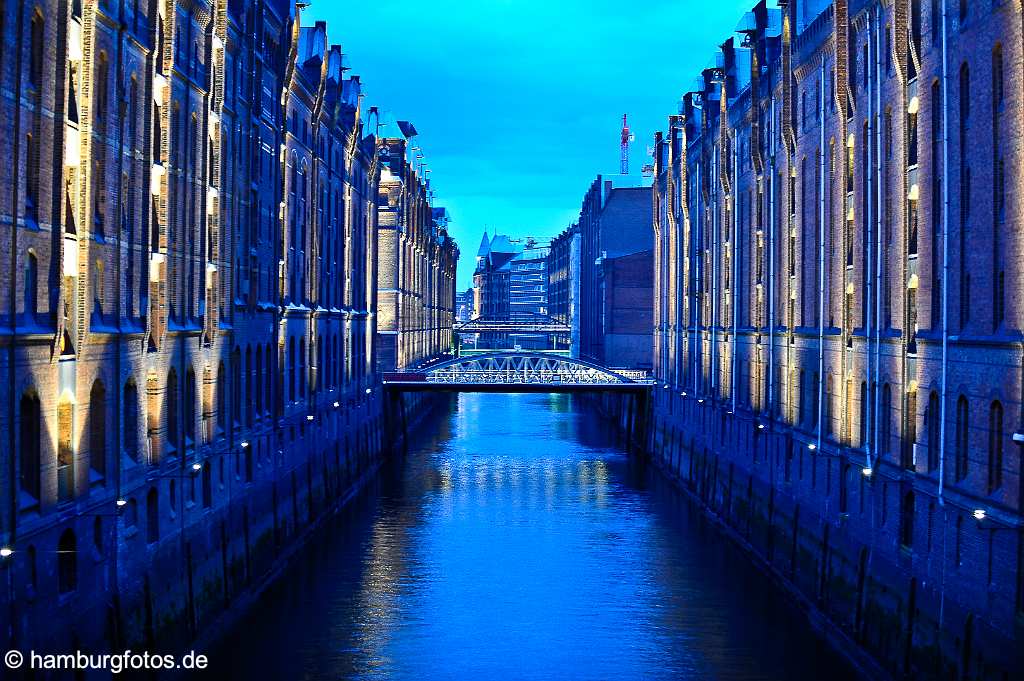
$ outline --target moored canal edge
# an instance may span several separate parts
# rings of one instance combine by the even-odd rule
[[[643,415],[635,415],[625,395],[603,395],[590,401],[621,433],[631,454],[657,467],[674,486],[682,492],[767,575],[787,593],[815,630],[865,678],[1010,678],[1023,667],[1012,638],[1002,633],[980,613],[968,611],[957,602],[953,578],[943,587],[916,580],[907,557],[876,517],[884,512],[871,506],[871,495],[845,490],[847,511],[839,514],[832,497],[838,493],[840,471],[835,456],[815,455],[783,428],[733,415],[725,406],[680,399],[655,387]],[[866,532],[874,532],[874,543],[861,541]],[[888,524],[898,509],[888,508]],[[866,477],[865,484],[882,484]]]

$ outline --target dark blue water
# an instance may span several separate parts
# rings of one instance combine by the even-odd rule
[[[778,593],[670,485],[628,459],[607,427],[570,395],[465,394],[419,433],[406,458],[391,462],[371,489],[319,535],[224,643],[210,652],[213,665],[223,677],[241,679],[844,679],[852,675],[843,662],[828,651]]]

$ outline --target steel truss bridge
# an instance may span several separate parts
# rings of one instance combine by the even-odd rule
[[[533,314],[510,319],[493,319],[479,318],[455,324],[453,330],[457,333],[471,334],[478,333],[545,334],[571,334],[571,326],[546,315]]]
[[[491,353],[466,355],[407,372],[384,374],[384,386],[404,390],[430,390],[510,392],[559,392],[601,390],[618,390],[633,391],[649,389],[653,384],[646,371],[608,368],[583,360],[545,353],[496,351]]]

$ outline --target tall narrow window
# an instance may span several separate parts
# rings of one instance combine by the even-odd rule
[[[914,534],[915,496],[913,490],[909,490],[901,497],[900,520],[900,525],[899,532],[901,545],[906,548],[911,548],[913,544]]]
[[[76,537],[72,529],[67,529],[61,535],[58,543],[57,552],[58,591],[62,594],[70,593],[77,588],[77,554],[78,556]]]
[[[905,411],[903,422],[903,426],[904,430],[901,445],[901,456],[904,469],[912,470],[916,467],[916,463],[914,455],[914,449],[917,439],[917,390],[911,390],[906,394]]]
[[[1002,485],[1003,451],[1003,408],[998,400],[991,404],[989,415],[988,451],[987,480],[987,490],[990,494],[999,489]]]
[[[960,170],[960,244],[959,252],[960,304],[961,329],[970,323],[970,275],[967,268],[967,253],[969,241],[968,231],[971,202],[971,172],[968,163],[968,137],[970,110],[970,77],[968,64],[962,63],[959,75],[959,140]]]
[[[38,262],[36,256],[33,252],[29,251],[26,258],[24,300],[24,311],[26,324],[34,324],[38,306],[37,300],[38,292]]]
[[[244,387],[245,421],[245,425],[251,427],[253,423],[253,411],[252,407],[254,375],[253,370],[253,366],[252,347],[248,346],[245,352]]]
[[[188,446],[194,447],[196,442],[197,400],[197,390],[195,373],[191,365],[189,366],[186,373],[184,401],[184,418],[186,442]]]
[[[957,400],[956,423],[955,480],[959,482],[965,479],[968,473],[969,439],[969,422],[968,403],[966,397],[962,395]]]
[[[299,397],[304,398],[306,394],[307,373],[307,351],[304,337],[299,339],[299,353],[298,357],[299,361],[299,374],[298,378],[299,388]]]
[[[29,65],[29,81],[32,86],[38,90],[42,87],[42,80],[43,60],[46,53],[44,45],[44,22],[43,15],[37,10],[33,15],[31,22],[31,41],[29,53],[30,64]]]
[[[57,471],[58,485],[58,497],[60,501],[69,501],[75,496],[75,474],[73,440],[74,412],[73,403],[67,395],[61,397],[58,407]]]
[[[158,491],[155,488],[151,488],[147,494],[146,506],[147,524],[146,533],[147,531],[147,542],[151,544],[158,542],[160,533],[159,520]]]
[[[20,401],[20,440],[19,444],[20,458],[20,483],[21,490],[37,500],[40,496],[41,462],[40,452],[41,444],[41,414],[39,397],[33,392],[25,392]]]
[[[97,379],[94,383],[90,394],[89,417],[89,460],[91,468],[100,476],[105,475],[107,454],[106,401],[106,395],[105,388],[101,380]]]
[[[39,178],[40,174],[39,153],[37,137],[32,134],[26,134],[26,162],[28,167],[26,175],[26,190],[25,207],[26,219],[30,227],[37,227],[39,200]]]
[[[928,438],[928,468],[930,473],[938,470],[939,462],[939,456],[941,448],[940,435],[940,420],[941,416],[938,393],[935,391],[930,391],[927,410]]]
[[[269,344],[265,348],[265,407],[267,413],[272,413],[274,402],[274,374],[272,368],[272,350]]]
[[[241,376],[241,356],[240,349],[236,347],[232,353],[231,362],[231,407],[233,427],[241,424]]]
[[[217,425],[217,432],[221,433],[226,429],[228,416],[227,411],[227,389],[224,365],[221,362],[218,366],[216,382]]]
[[[860,408],[859,431],[859,436],[858,447],[864,447],[867,445],[869,429],[869,406],[868,391],[866,382],[862,382],[860,392]]]
[[[98,132],[101,136],[106,134],[106,124],[109,117],[108,107],[109,85],[109,62],[106,52],[101,51],[96,61],[96,68],[94,88],[94,119]]]
[[[255,414],[257,418],[262,414],[264,409],[263,402],[264,393],[263,386],[263,352],[261,347],[257,345],[255,353],[255,373],[253,379],[253,390],[255,393]]]
[[[180,429],[178,380],[174,369],[171,369],[168,374],[166,389],[166,425],[167,443],[172,450],[178,449],[181,444],[179,427]]]
[[[296,401],[296,366],[295,343],[294,337],[290,337],[288,343],[288,395],[290,403]]]
[[[1001,137],[1003,101],[1003,54],[1001,45],[997,44],[992,53],[992,118],[991,133],[992,155],[993,236],[991,245],[992,269],[991,289],[993,314],[993,330],[997,331],[1004,321],[1005,313],[1005,278],[1003,262],[1005,256],[1003,251],[1006,246],[1003,231],[1005,216],[1005,165]]]
[[[942,125],[943,105],[939,82],[937,79],[932,82],[930,102],[931,112],[931,197],[931,228],[932,234],[931,263],[932,275],[931,298],[931,328],[938,329],[941,323],[942,295],[941,290],[944,283],[941,276],[942,266],[941,262],[942,246],[940,241],[942,234],[942,212],[943,208],[942,179],[945,168],[942,164]]]
[[[138,438],[139,410],[138,393],[134,380],[130,380],[124,385],[123,408],[124,415],[123,422],[124,453],[135,461],[139,461]]]
[[[892,409],[891,390],[889,383],[885,383],[882,388],[882,400],[879,428],[880,426],[880,441],[877,448],[879,454],[888,454],[891,446],[891,413]]]

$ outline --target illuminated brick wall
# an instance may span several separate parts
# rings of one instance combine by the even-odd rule
[[[938,671],[921,651],[934,644],[944,653],[939,662],[971,677],[985,664],[1007,671],[1008,647],[1024,610],[1024,541],[1017,532],[1024,500],[1017,433],[1022,431],[1021,285],[1024,96],[1021,3],[839,2],[756,4],[699,80],[655,142],[655,370],[668,389],[658,392],[665,429],[656,436],[673,456],[700,457],[704,446],[772,497],[779,521],[809,526],[807,551],[828,566],[829,543],[855,566],[862,547],[873,560],[849,581],[889,589],[888,597],[861,591],[861,606],[831,613],[894,671]],[[869,620],[863,611],[871,600],[887,616],[896,615],[897,626]],[[874,639],[898,639],[899,656]],[[709,435],[688,439],[698,423]],[[906,618],[907,607],[920,608],[920,617]]]
[[[115,3],[34,1],[1,4],[0,107],[5,131],[0,139],[0,239],[7,262],[0,270],[0,371],[4,387],[0,479],[0,544],[14,550],[0,567],[9,577],[0,608],[14,615],[12,634],[20,641],[101,645],[197,631],[274,563],[276,553],[358,481],[381,447],[375,370],[378,160],[376,140],[365,126],[359,79],[345,75],[340,47],[329,43],[325,24],[301,28],[296,8],[283,0]]]

